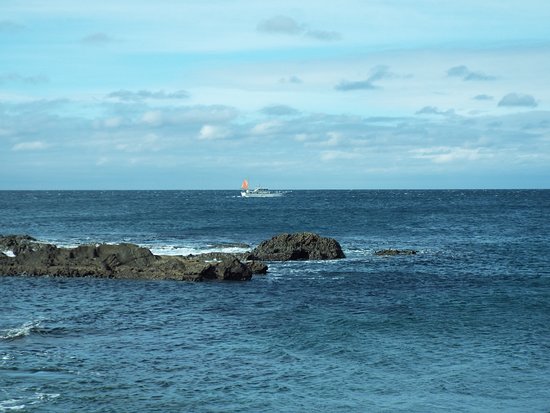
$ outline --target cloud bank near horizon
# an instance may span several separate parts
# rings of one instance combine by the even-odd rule
[[[0,189],[143,187],[176,188],[231,188],[244,176],[256,176],[272,186],[314,188],[332,187],[379,188],[547,186],[550,179],[550,59],[547,49],[549,8],[530,0],[514,13],[492,4],[482,6],[474,2],[437,6],[422,0],[413,7],[419,20],[410,19],[411,8],[404,5],[350,0],[348,6],[308,2],[300,5],[284,0],[276,5],[251,6],[249,2],[196,2],[183,7],[175,3],[154,6],[145,1],[97,1],[83,14],[81,5],[64,0],[52,0],[46,8],[35,2],[27,5],[6,4],[0,26],[0,86]],[[507,30],[513,22],[518,30]]]

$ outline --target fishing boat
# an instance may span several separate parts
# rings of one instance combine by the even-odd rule
[[[258,187],[254,189],[249,189],[249,184],[247,179],[244,179],[241,186],[241,196],[244,197],[271,198],[269,197],[279,197],[283,195],[283,192],[279,191],[273,191],[266,188]]]

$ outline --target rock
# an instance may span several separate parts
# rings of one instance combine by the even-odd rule
[[[248,253],[242,254],[236,254],[220,252],[212,252],[208,253],[193,255],[189,257],[197,257],[205,260],[211,262],[215,263],[219,261],[224,261],[236,259],[239,261],[243,261],[251,270],[253,274],[263,274],[267,273],[268,267],[266,264],[260,261],[246,258],[250,255]]]
[[[322,237],[316,234],[304,232],[305,233],[281,234],[274,237],[261,243],[249,254],[245,258],[249,260],[283,261],[292,260],[323,260],[345,258],[344,254],[339,243],[335,240],[331,238]]]
[[[385,249],[383,250],[374,251],[376,252],[374,254],[378,256],[387,256],[406,255],[416,255],[417,251],[416,250],[408,249],[403,250],[393,249]]]
[[[252,275],[252,268],[239,260],[234,255],[228,254],[219,255],[217,260],[210,256],[183,257],[179,256],[154,256],[149,249],[132,244],[116,244],[82,245],[75,248],[59,248],[55,245],[38,243],[33,239],[0,237],[0,246],[5,250],[12,248],[18,252],[12,258],[3,253],[0,257],[0,275],[66,276],[71,277],[127,278],[138,279],[161,279],[199,281],[215,279],[220,280],[249,280]]]
[[[245,261],[245,262],[251,269],[253,274],[266,274],[268,270],[268,266],[264,263],[261,261],[256,260],[252,260],[250,261]]]
[[[38,243],[36,239],[27,235],[8,235],[4,236],[0,236],[0,250],[7,251],[11,251],[15,255],[21,252],[34,248],[38,248]]]

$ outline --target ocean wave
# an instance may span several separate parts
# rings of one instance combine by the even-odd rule
[[[27,322],[18,327],[10,329],[0,330],[0,340],[14,340],[19,339],[25,337],[29,335],[33,332],[37,332],[41,330],[40,329],[41,321],[30,321],[32,322]]]
[[[35,321],[26,322],[18,327],[7,329],[0,329],[0,340],[4,340],[9,341],[23,338],[33,334],[37,334],[43,336],[57,337],[66,335],[68,331],[65,327],[53,327],[49,326],[47,327],[43,325],[43,320],[33,320]]]
[[[0,401],[0,412],[19,411],[25,409],[26,405],[21,400],[15,399],[10,399],[8,400]]]
[[[225,245],[217,245],[195,246],[162,245],[157,246],[145,246],[150,249],[153,254],[158,255],[173,255],[171,256],[180,255],[184,256],[191,255],[196,255],[206,253],[215,252],[232,253],[234,254],[243,253],[251,249],[243,246]]]
[[[28,406],[35,405],[53,400],[61,396],[59,393],[36,393],[27,400],[20,399],[14,398],[0,401],[0,412],[4,412],[19,411],[26,410]]]

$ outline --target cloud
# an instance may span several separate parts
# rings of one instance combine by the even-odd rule
[[[297,35],[302,34],[305,30],[305,26],[297,22],[293,19],[287,16],[278,15],[270,18],[263,21],[258,24],[257,29],[260,32],[272,34],[276,34]]]
[[[322,161],[345,160],[357,159],[361,156],[357,153],[346,151],[332,150],[330,151],[324,151],[322,152],[320,157]]]
[[[498,106],[503,107],[534,107],[539,106],[533,96],[526,94],[514,93],[510,93],[506,95],[499,101]]]
[[[221,139],[225,138],[229,135],[229,131],[225,128],[221,126],[213,125],[209,125],[207,124],[202,127],[199,133],[199,139],[204,140],[210,140]]]
[[[41,141],[31,141],[27,142],[23,142],[15,144],[12,148],[13,151],[33,151],[46,149],[48,146],[47,144]]]
[[[337,41],[341,40],[341,35],[337,32],[333,31],[317,30],[308,30],[305,34],[305,36],[322,41],[330,42],[333,41]]]
[[[280,128],[281,124],[281,122],[273,120],[269,121],[263,122],[257,124],[252,128],[251,133],[254,135],[265,135],[270,134],[275,132]]]
[[[416,112],[415,111],[415,115],[436,115],[449,116],[454,114],[454,110],[450,109],[449,109],[445,111],[440,110],[436,107],[432,106],[426,106]]]
[[[127,90],[119,90],[110,93],[106,96],[109,98],[116,98],[123,101],[140,101],[146,99],[157,99],[161,100],[176,99],[185,99],[189,97],[189,93],[183,90],[176,91],[172,92],[166,92],[162,90],[158,91],[154,91],[142,90],[134,92]]]
[[[463,65],[458,65],[460,66],[455,66],[447,70],[447,76],[452,77],[460,77],[464,81],[485,81],[492,80],[496,79],[496,76],[488,75],[482,72],[476,71],[471,71],[467,66]]]
[[[300,112],[296,109],[286,105],[272,105],[264,107],[261,111],[261,112],[267,115],[274,116],[287,116],[298,115]]]
[[[473,97],[472,99],[482,101],[494,100],[493,96],[488,95],[484,94],[480,94]]]
[[[81,39],[81,43],[85,44],[86,45],[92,45],[101,46],[106,45],[113,42],[114,40],[112,37],[105,33],[99,32],[95,33],[93,33],[86,36]]]
[[[151,110],[146,112],[142,115],[142,116],[141,120],[145,123],[153,126],[157,126],[163,123],[163,114],[161,111],[155,110]]]
[[[397,77],[397,75],[389,70],[389,67],[384,65],[378,65],[371,69],[370,74],[368,78],[364,80],[353,81],[343,80],[335,86],[335,89],[340,91],[363,90],[372,90],[380,87],[376,85],[372,82],[376,82],[385,79]]]
[[[43,75],[25,76],[17,73],[5,73],[0,75],[0,84],[5,83],[9,83],[13,82],[15,83],[34,84],[32,85],[38,84],[45,83],[49,82],[49,78],[47,76]]]
[[[284,83],[299,84],[303,83],[302,78],[301,80],[298,76],[292,75],[288,77],[284,77],[279,80],[280,83]]]
[[[9,20],[0,20],[0,33],[4,32],[6,33],[17,32],[22,30],[25,29],[25,26],[13,21]]]
[[[296,20],[290,17],[281,15],[278,15],[262,21],[257,26],[257,31],[269,34],[277,34],[295,36],[302,36],[324,42],[329,42],[341,40],[341,35],[337,32],[333,31],[310,28],[305,24],[297,22]]]
[[[339,84],[335,86],[335,89],[340,91],[363,90],[372,90],[378,87],[374,85],[368,80],[356,81],[352,81],[342,80]]]
[[[478,160],[484,156],[482,153],[481,148],[448,147],[433,147],[429,148],[415,149],[410,151],[413,156],[420,159],[426,159],[438,164],[448,163],[458,161],[474,161]]]
[[[217,124],[229,122],[236,118],[239,113],[235,108],[222,105],[210,105],[208,106],[198,105],[196,106],[172,107],[155,108],[147,110],[139,115],[139,122],[154,127],[160,126],[165,127],[171,126],[176,127],[193,127],[196,131],[196,125],[211,124]],[[128,110],[131,114],[135,108],[133,104],[129,104]]]

